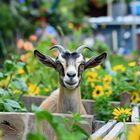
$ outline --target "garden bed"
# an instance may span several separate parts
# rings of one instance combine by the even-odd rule
[[[44,96],[22,96],[21,100],[25,103],[26,108],[29,110],[31,110],[31,105],[34,104],[37,106],[39,106],[44,99],[45,101],[46,97]],[[87,114],[92,115],[92,116],[95,115],[95,106],[96,108],[95,101],[93,100],[88,100],[82,99],[83,104],[87,112]],[[100,128],[107,123],[104,121],[98,120],[92,117],[93,118],[92,123],[92,132],[94,132]],[[121,104],[118,102],[112,102],[113,106],[118,106]]]
[[[35,114],[33,113],[22,113],[6,112],[2,112],[0,115],[0,128],[3,134],[1,138],[3,139],[1,140],[26,140],[26,137],[27,133],[32,132],[37,130],[35,123]],[[82,115],[81,117],[86,121],[87,121],[89,125],[82,125],[82,129],[83,127],[90,135],[92,132],[92,115]],[[46,134],[49,139],[50,140],[52,140],[54,135],[51,130],[50,127],[46,121],[42,123],[42,131],[45,136]],[[70,119],[72,119],[72,115],[66,114],[60,114],[54,113],[53,115],[57,117],[60,117],[64,115],[66,117]]]
[[[33,105],[39,106],[41,103],[46,97],[38,96],[25,96],[21,97],[21,99],[25,104],[29,112],[27,113],[22,113],[6,112],[2,112],[0,115],[0,130],[1,128],[4,134],[3,136],[3,140],[6,140],[10,138],[10,140],[25,140],[26,136],[28,132],[31,132],[36,130],[35,119],[35,115],[34,113],[30,113],[32,103]],[[95,114],[94,109],[95,105],[95,101],[91,100],[82,100],[85,107],[87,111],[88,115],[82,115],[81,117],[88,122],[89,125],[83,125],[82,127],[90,134],[91,134],[101,127],[101,126],[105,124],[105,122],[101,121],[97,121],[94,119],[93,118],[93,114]],[[43,133],[48,136],[49,136],[49,140],[51,140],[53,134],[50,133],[49,130],[46,129],[48,124],[47,123],[43,123]],[[72,115],[68,114],[59,114],[55,113],[52,115],[59,117],[64,115],[65,116],[71,119],[72,119]]]
[[[30,111],[31,109],[31,105],[33,104],[37,106],[39,106],[44,99],[45,101],[46,97],[44,96],[22,96],[21,100],[25,103],[26,108]],[[96,105],[94,100],[88,100],[82,99],[83,104],[87,112],[87,114],[92,115],[92,116],[96,114],[95,111],[95,109]],[[94,118],[93,117],[94,121],[93,119],[92,124],[93,129],[92,127],[92,132],[94,132],[104,125],[106,122],[104,121],[98,120]],[[118,106],[121,104],[118,102],[112,102],[112,105],[114,106]]]
[[[36,97],[38,96],[33,97],[29,96],[24,96],[20,99],[25,103],[25,105],[29,111],[30,112],[25,113],[7,112],[1,112],[0,115],[0,129],[2,132],[2,139],[5,140],[9,140],[7,139],[14,140],[26,140],[26,137],[27,133],[32,132],[37,130],[35,121],[36,123],[35,115],[34,113],[30,113],[32,103],[38,106],[40,105],[40,103],[47,97],[40,97],[42,96]],[[93,129],[92,126],[93,119],[93,115],[90,115],[91,113],[88,115],[82,115],[81,118],[89,123],[88,124],[83,124],[81,127],[86,130],[89,134],[92,134]],[[52,140],[54,135],[48,123],[46,121],[41,124],[43,134],[47,135],[49,139],[50,140]],[[93,105],[91,101],[84,101],[84,104],[85,106],[88,110],[88,112],[91,112],[92,108],[92,104]],[[70,119],[71,119],[74,117],[70,114],[61,114],[53,113],[53,116],[57,117],[61,117],[64,116]]]
[[[30,113],[32,103],[33,105],[39,106],[41,103],[46,97],[40,96],[22,96],[21,99],[25,104],[29,112],[27,113],[22,113],[6,112],[2,112],[0,115],[0,128],[3,132],[3,140],[8,140],[6,139],[15,140],[25,140],[26,138],[27,133],[31,132],[36,130],[35,119],[35,115],[34,113]],[[104,137],[112,131],[111,129],[115,129],[116,125],[121,125],[114,121],[110,121],[107,123],[104,121],[100,121],[96,120],[93,116],[95,115],[94,108],[95,110],[95,101],[91,100],[82,100],[85,107],[87,111],[88,115],[82,115],[81,117],[88,122],[89,125],[85,124],[81,126],[90,134],[94,133],[93,134],[93,136],[98,133]],[[42,124],[43,134],[47,135],[49,138],[49,140],[51,140],[54,134],[53,135],[50,128],[48,129],[46,128],[50,127],[47,122],[46,122]],[[136,114],[136,118],[133,114],[131,120],[135,122],[136,120],[137,122],[137,118],[139,115],[138,108],[134,106],[133,113],[134,114]],[[53,113],[54,116],[59,117],[64,115],[66,117],[70,119],[72,119],[73,116],[69,114],[61,114]],[[112,102],[113,106],[117,106],[121,104],[118,102]],[[119,131],[120,133],[123,126],[121,126]],[[104,133],[103,130],[101,134],[101,131],[102,129],[106,131]],[[134,123],[128,123],[130,125]],[[107,124],[107,129],[105,129]],[[115,137],[117,135],[116,133]]]

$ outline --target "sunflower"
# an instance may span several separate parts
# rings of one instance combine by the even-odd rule
[[[92,93],[92,97],[95,98],[96,98],[103,95],[104,93],[103,87],[101,86],[96,86],[93,92]]]
[[[133,103],[138,103],[139,99],[139,96],[137,92],[135,91],[131,93],[131,99]]]
[[[29,95],[31,95],[31,96],[39,94],[40,90],[40,86],[39,88],[37,85],[30,83],[28,86]]]
[[[97,73],[92,71],[89,72],[88,71],[86,75],[88,79],[86,79],[90,82],[94,82],[95,81],[97,77]]]
[[[122,65],[117,65],[113,67],[113,71],[116,72],[120,71],[125,72],[126,71],[126,67],[125,69],[124,65],[120,64]]]
[[[140,125],[136,124],[138,125],[133,126],[128,133],[128,138],[127,136],[128,140],[140,140]]]
[[[107,95],[111,95],[112,93],[112,87],[108,85],[105,85],[104,88],[104,90]]]
[[[129,67],[135,67],[136,66],[136,62],[133,61],[133,62],[128,63]]]
[[[24,69],[20,68],[17,70],[17,74],[21,75],[24,74],[25,74],[25,73]]]
[[[106,84],[110,84],[112,80],[112,77],[110,75],[106,75],[104,78],[104,83]]]
[[[131,108],[121,108],[117,107],[119,108],[115,108],[112,114],[114,115],[114,119],[118,121],[128,121],[130,116],[131,116],[132,112],[131,113]]]

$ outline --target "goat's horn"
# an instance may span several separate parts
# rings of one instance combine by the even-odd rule
[[[78,48],[77,48],[76,52],[81,53],[82,53],[82,51],[86,48],[90,50],[91,51],[93,51],[91,48],[86,45],[82,45]]]
[[[59,50],[61,52],[59,53],[65,52],[65,48],[60,45],[56,45],[52,47],[51,46],[50,50],[55,49],[55,48]]]

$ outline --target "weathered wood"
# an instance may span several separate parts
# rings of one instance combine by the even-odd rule
[[[47,98],[44,96],[22,96],[21,98],[21,102],[22,100],[24,102],[26,107],[28,110],[29,112],[31,109],[31,105],[33,104],[37,106],[41,106],[39,105]]]
[[[42,102],[43,101],[48,97],[42,96],[22,96],[21,99],[25,104],[26,107],[30,112],[31,108],[32,103],[33,104],[37,106],[39,106]],[[95,101],[89,100],[82,100],[84,107],[86,108],[87,114],[94,114],[94,109],[93,108],[95,105]]]
[[[26,140],[26,137],[27,133],[31,132],[36,130],[35,120],[35,116],[34,113],[23,113],[5,112],[1,112],[0,115],[0,129],[3,133],[2,140]],[[51,131],[50,127],[47,122],[48,121],[44,121],[42,124],[42,132],[46,135],[48,136],[49,140],[53,140],[54,133]],[[82,125],[83,128],[88,131],[89,134],[91,134],[92,130],[92,120],[93,116],[91,115],[82,115],[81,117],[86,121],[88,122],[88,125]],[[56,117],[60,117],[64,116],[70,119],[74,118],[73,117],[72,115],[68,114],[58,114],[54,113],[53,115]],[[50,129],[47,129],[48,128]]]
[[[134,122],[138,122],[139,120],[139,109],[138,105],[134,105],[132,109],[131,121]]]
[[[131,102],[131,95],[127,92],[125,92],[121,94],[120,99],[120,106],[123,106],[121,107],[125,106],[129,106]]]
[[[103,126],[94,133],[91,135],[91,138],[95,140],[101,139],[108,134],[108,133],[113,127],[116,123],[118,121],[115,120],[111,120],[113,121],[110,121]]]
[[[140,122],[126,122],[126,125],[130,128],[136,125],[140,125]]]
[[[26,107],[30,112],[31,108],[32,103],[33,104],[39,106],[42,102],[43,101],[48,97],[42,96],[22,96],[21,99],[25,104]],[[82,101],[85,108],[87,112],[87,114],[95,114],[95,111],[96,105],[94,100],[85,100],[83,99]],[[118,106],[121,104],[118,102],[112,102],[112,105],[114,106]]]
[[[92,130],[93,133],[99,129],[107,123],[104,121],[102,121],[94,119],[93,122],[93,132]]]
[[[94,133],[91,135],[90,139],[93,140],[99,140],[97,139],[101,140],[99,139],[106,140],[126,140],[126,136],[125,133],[126,135],[125,131],[126,131],[130,132],[132,127],[134,127],[136,125],[140,125],[140,122],[128,122],[124,123],[120,122],[116,124],[115,122],[110,128],[107,124],[109,123],[106,124]],[[120,137],[119,135],[120,133]],[[125,129],[126,128],[128,129]]]
[[[118,139],[118,135],[123,132],[124,128],[124,124],[122,122],[118,122],[120,123],[117,123],[114,127],[102,140],[114,140]],[[122,135],[122,137],[123,137],[123,136]]]

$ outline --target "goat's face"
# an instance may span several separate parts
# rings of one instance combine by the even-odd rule
[[[79,85],[81,77],[81,74],[84,69],[84,63],[85,63],[84,59],[82,55],[76,52],[71,52],[73,53],[67,52],[62,52],[64,53],[60,53],[58,57],[57,56],[55,63],[56,61],[56,69],[58,70],[60,77],[60,81],[63,86],[70,89],[74,89],[75,88]]]
[[[35,51],[34,53],[37,58],[44,64],[55,69],[59,72],[60,81],[61,85],[69,89],[75,89],[79,84],[81,80],[81,75],[82,73],[85,69],[94,67],[101,63],[106,57],[106,53],[102,53],[102,54],[95,58],[91,58],[90,60],[86,62],[81,52],[85,47],[86,46],[82,46],[79,48],[74,52],[70,52],[65,50],[62,46],[58,45],[56,46],[55,46],[51,49],[55,48],[59,49],[60,53],[56,59],[54,60],[51,58],[47,56],[45,56],[36,50]]]

